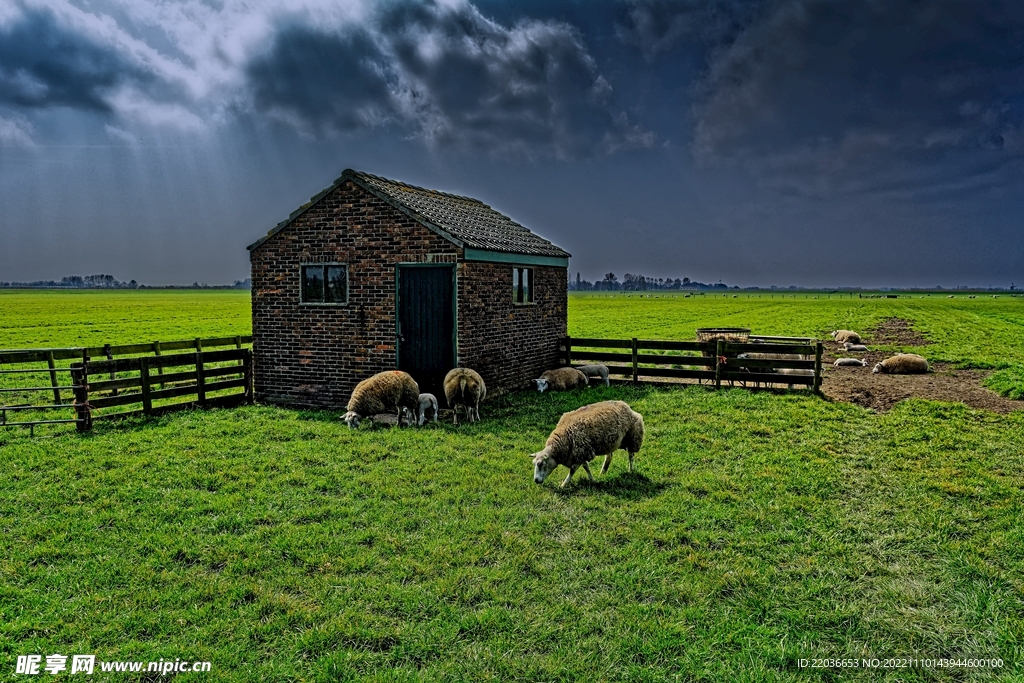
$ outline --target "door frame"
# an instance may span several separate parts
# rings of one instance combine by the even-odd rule
[[[401,269],[408,268],[447,268],[451,270],[452,297],[451,303],[452,307],[452,368],[458,367],[458,290],[457,263],[433,263],[411,262],[397,262],[395,266],[394,276],[395,288],[395,369],[400,369],[400,341],[401,331],[400,308],[400,277]]]

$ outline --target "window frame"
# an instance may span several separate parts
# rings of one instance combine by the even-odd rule
[[[301,306],[322,306],[343,307],[349,305],[350,295],[350,268],[348,263],[344,262],[335,262],[301,262],[299,265],[299,302]],[[323,270],[324,292],[324,300],[315,300],[309,301],[304,298],[305,282],[305,269],[310,267],[318,267]],[[327,301],[326,296],[328,284],[327,269],[331,267],[340,267],[345,268],[345,294],[344,301],[337,302]]]
[[[535,278],[534,267],[523,265],[512,265],[512,285],[513,294],[512,301],[514,306],[530,306],[536,304],[536,282]],[[527,300],[519,301],[520,293],[523,288],[520,271],[528,274],[527,278],[528,282],[525,289],[528,296]],[[517,286],[517,277],[521,279]]]

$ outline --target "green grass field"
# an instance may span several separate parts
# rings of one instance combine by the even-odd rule
[[[615,387],[560,394],[515,393],[484,404],[481,424],[401,430],[370,426],[349,432],[334,414],[257,406],[98,425],[93,433],[30,438],[22,429],[0,432],[0,680],[12,679],[18,654],[93,653],[100,660],[208,659],[212,673],[181,675],[181,681],[489,680],[882,681],[1022,680],[1024,666],[1024,412],[1002,415],[913,399],[884,414],[797,393]],[[792,300],[784,304],[733,299],[613,299],[584,295],[570,298],[570,334],[685,339],[700,325],[745,325],[763,333],[818,334],[838,326],[862,328],[891,315],[914,320],[917,329],[937,342],[925,354],[967,364],[1019,362],[1020,344],[1003,355],[989,348],[1021,327],[1020,300]],[[561,470],[542,486],[533,484],[530,457],[565,410],[604,398],[621,398],[645,415],[648,435],[631,475],[620,452],[607,475],[560,491]],[[799,669],[800,658],[999,657],[1002,669]],[[69,345],[57,330],[80,330],[72,315],[31,345]],[[247,299],[222,300],[224,325],[247,316]],[[187,320],[188,314],[163,301],[159,320]],[[30,314],[6,334],[31,337]],[[210,336],[249,331],[210,325]],[[158,680],[113,673],[98,680]]]

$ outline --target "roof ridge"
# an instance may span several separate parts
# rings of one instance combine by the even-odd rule
[[[439,195],[443,196],[467,201],[484,206],[484,207],[491,208],[480,200],[475,198],[446,192],[434,189],[417,186],[401,181],[384,177],[363,171],[359,171],[352,169],[348,169],[351,173],[359,176],[389,183],[390,184],[435,195]]]

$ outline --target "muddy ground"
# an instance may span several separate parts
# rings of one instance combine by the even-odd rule
[[[826,353],[823,357],[823,372],[822,393],[831,399],[850,402],[882,412],[889,410],[898,402],[911,397],[963,403],[971,407],[1002,413],[1024,409],[1024,402],[1008,399],[982,386],[982,380],[992,371],[969,369],[956,369],[946,363],[934,363],[929,373],[921,375],[900,375],[872,374],[874,365],[892,354],[887,352],[848,353],[840,345],[828,339],[825,343]],[[922,347],[932,343],[914,330],[910,322],[896,318],[888,318],[876,329],[863,332],[864,342],[869,348],[884,344],[893,344]],[[833,360],[840,357],[861,357],[869,363],[866,367],[832,367]]]

